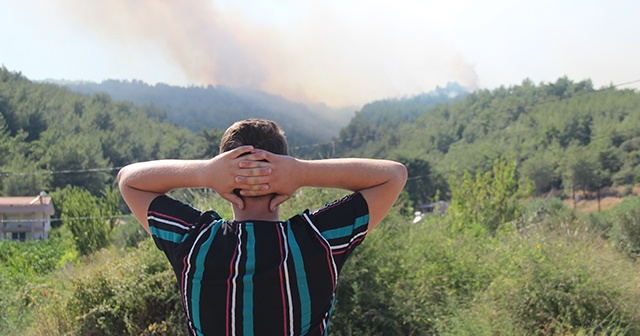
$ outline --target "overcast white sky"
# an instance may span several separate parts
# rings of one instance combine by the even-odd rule
[[[358,105],[377,99],[414,95],[454,81],[473,88],[490,88],[520,84],[526,77],[538,82],[551,82],[564,75],[575,81],[591,79],[597,87],[640,80],[640,1],[634,0],[540,0],[536,1],[474,0],[421,1],[417,0],[173,0],[0,0],[0,64],[33,80],[56,79],[100,81],[105,79],[142,80],[150,84],[250,86],[303,102],[323,102],[333,106]],[[640,89],[637,83],[628,87]]]

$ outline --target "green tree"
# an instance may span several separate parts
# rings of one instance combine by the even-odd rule
[[[402,162],[406,167],[410,177],[405,187],[405,191],[407,192],[414,207],[429,201],[433,201],[436,195],[445,195],[449,192],[444,178],[440,175],[433,171],[431,164],[426,160],[419,158],[402,158],[402,157],[397,160]]]
[[[474,177],[466,171],[460,179],[450,177],[451,193],[451,204],[447,211],[447,215],[454,230],[469,230],[478,234],[488,233],[495,234],[501,225],[518,219],[522,212],[522,205],[520,200],[530,194],[530,183],[526,180],[519,182],[516,176],[515,162],[499,159],[494,162],[492,170],[484,173],[477,171]]]
[[[61,214],[62,224],[68,227],[72,234],[77,248],[81,255],[88,255],[98,250],[107,246],[110,242],[112,232],[116,223],[116,219],[120,214],[119,209],[119,198],[116,190],[108,187],[101,197],[94,196],[88,191],[84,189],[76,187],[68,187],[55,194],[56,198],[60,199],[59,205],[62,209]]]
[[[598,164],[596,155],[586,147],[573,145],[566,150],[562,170],[563,182],[565,189],[569,189],[573,192],[575,189],[579,189],[583,191],[583,195],[586,195],[587,190],[592,190],[599,186],[600,178],[598,174]]]
[[[521,173],[533,183],[534,191],[535,195],[540,195],[549,191],[554,188],[559,188],[561,184],[561,176],[558,175],[558,162],[554,154],[549,151],[541,151],[536,153],[523,162],[521,169]]]

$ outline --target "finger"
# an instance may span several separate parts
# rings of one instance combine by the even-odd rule
[[[269,167],[257,167],[259,168],[254,168],[242,169],[238,172],[239,176],[252,177],[266,176],[271,174],[273,168]]]
[[[228,152],[233,158],[237,158],[241,156],[246,153],[251,153],[255,151],[254,147],[249,145],[244,145],[246,146],[241,146],[234,149]]]
[[[271,212],[274,212],[278,206],[285,202],[289,197],[285,195],[279,195],[279,194],[272,198],[272,199],[270,202],[270,208]]]
[[[262,161],[266,159],[268,152],[263,150],[259,150],[253,149],[253,151],[249,154],[245,155],[241,158],[246,159],[247,159],[255,161]]]
[[[242,199],[233,193],[227,193],[229,194],[219,195],[228,201],[236,205],[241,210],[245,209],[244,208],[244,203]]]
[[[266,151],[261,151],[258,153],[263,153],[264,157],[264,161],[265,160],[269,162],[273,162],[277,161],[277,160],[279,156],[270,152]]]
[[[243,160],[238,162],[238,167],[241,168],[254,168],[269,167],[273,165],[269,162],[263,161],[262,160],[258,161]],[[244,156],[243,159],[245,158]]]
[[[244,190],[254,192],[258,192],[271,193],[269,184],[257,184],[255,185],[244,185],[237,189],[242,190]]]
[[[234,180],[235,180],[236,184],[241,188],[249,187],[259,185],[265,185],[268,189],[268,184],[270,180],[270,176],[258,176],[254,177],[248,176],[236,176]]]
[[[261,196],[266,195],[272,193],[267,189],[243,189],[239,191],[242,196]]]

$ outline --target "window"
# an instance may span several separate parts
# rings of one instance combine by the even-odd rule
[[[26,232],[12,232],[12,234],[11,239],[15,241],[25,241],[26,239]]]

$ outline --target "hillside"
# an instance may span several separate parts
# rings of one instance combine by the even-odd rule
[[[151,105],[160,110],[161,117],[195,132],[205,129],[225,129],[237,120],[254,117],[269,119],[278,122],[284,129],[292,146],[298,146],[327,141],[338,134],[339,130],[348,123],[356,108],[333,109],[323,105],[309,106],[289,101],[281,97],[253,89],[219,86],[195,87],[181,87],[164,84],[150,85],[140,81],[107,80],[100,83],[55,81],[73,91],[88,94],[103,92],[109,94],[113,99],[129,101],[140,106]]]
[[[358,112],[352,121],[341,133],[338,155],[345,156],[364,153],[369,156],[425,161],[427,170],[410,170],[410,176],[450,176],[464,171],[489,170],[495,159],[502,157],[517,161],[519,176],[532,179],[535,193],[539,195],[554,190],[564,190],[567,196],[574,190],[585,192],[602,187],[640,183],[640,119],[640,92],[612,87],[595,89],[589,81],[574,82],[566,77],[551,83],[541,83],[537,85],[528,80],[517,86],[477,91],[450,105],[440,105],[424,110],[413,119],[396,123],[393,127],[371,125],[362,116],[364,112]]]
[[[71,185],[79,186],[98,194],[113,182],[118,167],[132,162],[163,158],[200,158],[213,155],[215,151],[203,136],[150,116],[155,112],[148,107],[137,107],[130,103],[113,101],[111,97],[105,94],[82,95],[52,84],[35,83],[19,74],[0,67],[0,189],[0,195],[35,195],[42,191],[51,191]]]

